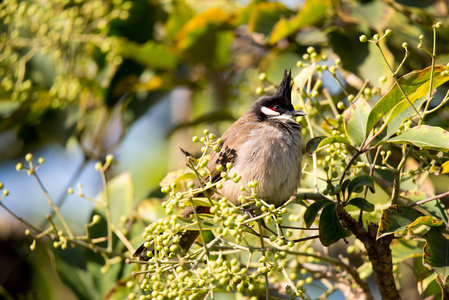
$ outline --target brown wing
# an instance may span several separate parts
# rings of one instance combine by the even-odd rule
[[[238,146],[241,145],[249,138],[251,130],[261,125],[259,123],[253,122],[248,121],[248,117],[245,115],[239,119],[228,128],[225,132],[222,137],[223,142],[221,146],[221,151],[217,153],[213,152],[210,157],[208,167],[211,172],[212,181],[215,182],[221,179],[220,172],[216,170],[216,166],[220,164],[224,167],[222,171],[226,171],[226,165],[228,162],[235,163],[238,156]]]

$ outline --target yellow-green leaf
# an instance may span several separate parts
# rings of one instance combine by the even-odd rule
[[[366,127],[366,123],[368,116],[370,113],[370,108],[367,102],[363,99],[359,99],[347,109],[344,111],[343,116],[344,125],[347,136],[352,143],[360,147],[365,138]]]
[[[294,33],[304,26],[308,26],[317,24],[322,22],[325,18],[326,13],[327,9],[331,6],[331,0],[307,0],[304,5],[299,11],[297,15],[289,19],[281,18],[275,25],[271,33],[269,44],[275,44],[280,40]]]
[[[449,152],[449,132],[442,129],[443,128],[424,125],[420,125],[412,128],[404,133],[400,135],[378,143],[378,145],[389,143],[398,143],[400,144],[409,143],[421,148],[434,150],[438,151]]]
[[[408,226],[414,222],[417,219],[424,215],[411,207],[399,205],[392,205],[386,209],[382,210],[382,217],[378,227],[377,239],[387,235],[406,230]]]
[[[401,105],[403,109],[394,110],[394,114],[389,112],[397,105],[403,102],[408,102],[403,95],[397,84],[394,84],[384,97],[375,104],[369,115],[365,134],[368,134],[379,121],[384,117],[386,117],[386,124],[405,109],[409,105]],[[411,72],[405,75],[398,80],[398,82],[403,91],[407,96],[411,103],[413,103],[429,92],[430,84],[431,66],[425,69]],[[439,65],[434,67],[432,88],[435,88],[449,80],[449,76],[440,74],[446,69],[445,66]]]
[[[444,162],[441,166],[440,175],[442,174],[446,174],[449,173],[449,161]]]
[[[273,27],[281,18],[289,17],[293,13],[286,7],[282,3],[276,2],[263,2],[259,3],[253,7],[250,13],[248,21],[248,31],[250,32],[261,33],[268,37]]]

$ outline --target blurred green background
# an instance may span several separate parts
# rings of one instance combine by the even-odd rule
[[[446,64],[449,58],[448,3],[442,0],[409,1],[351,0],[264,1],[148,0],[112,1],[54,0],[2,0],[0,6],[0,180],[11,193],[1,201],[16,214],[37,226],[45,223],[45,215],[50,212],[45,195],[34,179],[14,169],[28,151],[47,160],[39,169],[39,175],[49,194],[78,234],[84,233],[83,224],[89,221],[93,205],[84,199],[66,193],[69,186],[79,192],[78,182],[82,184],[82,193],[93,198],[102,190],[101,179],[93,165],[110,153],[114,154],[115,160],[109,173],[109,179],[126,172],[129,176],[133,209],[145,199],[162,198],[159,183],[167,172],[184,166],[184,159],[179,147],[196,154],[200,151],[191,141],[191,137],[206,128],[219,135],[257,99],[256,88],[265,85],[257,78],[261,72],[266,73],[269,82],[279,83],[285,68],[298,73],[297,63],[303,61],[308,47],[313,46],[325,59],[321,62],[330,66],[341,60],[338,75],[348,91],[356,94],[366,79],[370,80],[369,86],[385,93],[392,84],[388,68],[374,45],[359,42],[359,35],[382,34],[388,28],[393,30],[393,36],[383,43],[385,58],[394,66],[398,66],[404,55],[402,42],[408,42],[411,55],[401,70],[401,74],[430,65],[430,57],[417,48],[420,34],[425,36],[424,45],[431,48],[433,22],[442,21],[445,27],[437,33],[437,63]],[[5,266],[0,279],[4,297],[9,299],[34,297],[44,299],[75,299],[79,297],[62,284],[55,272],[53,255],[44,247],[37,247],[37,251],[29,254],[29,242],[24,235],[24,227],[0,209],[0,265]],[[323,78],[323,89],[330,93],[335,102],[346,101],[346,96],[329,74]],[[147,209],[144,216],[150,220],[158,218],[159,213]],[[436,180],[436,189],[447,189],[447,183]],[[445,122],[441,115],[430,121],[437,125]],[[303,187],[309,189],[313,185],[305,179]],[[368,100],[373,104],[380,98],[375,95]],[[98,293],[91,298],[104,297],[105,293]],[[387,75],[386,81],[378,80]]]

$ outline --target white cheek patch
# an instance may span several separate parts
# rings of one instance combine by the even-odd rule
[[[293,120],[294,122],[294,120],[292,116],[284,114],[284,115],[277,116],[272,119],[282,119],[286,120],[291,121]]]
[[[264,106],[261,107],[261,112],[266,115],[269,116],[277,116],[281,115],[279,113],[268,108]]]

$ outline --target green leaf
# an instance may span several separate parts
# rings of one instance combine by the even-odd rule
[[[360,209],[364,211],[370,212],[374,211],[375,207],[372,203],[368,202],[366,199],[358,197],[359,198],[354,198],[349,201],[348,204],[351,205],[355,206]]]
[[[352,194],[352,192],[354,192],[357,187],[362,186],[367,186],[373,194],[374,192],[375,194],[374,183],[374,182],[371,176],[367,175],[362,175],[355,178],[349,183],[348,188],[348,195]]]
[[[379,223],[379,227],[378,231],[377,238],[380,238],[387,235],[406,230],[408,226],[414,222],[419,217],[423,216],[423,214],[410,207],[406,206],[392,205],[391,206],[383,210],[381,219]]]
[[[392,258],[394,264],[401,262],[409,258],[416,257],[422,257],[422,247],[421,242],[415,240],[405,239],[394,239],[391,244]]]
[[[363,99],[359,99],[347,109],[342,114],[344,122],[346,135],[353,144],[360,146],[365,139],[366,125],[367,119],[370,112],[370,108],[367,102]]]
[[[371,28],[375,30],[381,28],[385,28],[392,17],[392,14],[396,11],[389,9],[388,4],[381,1],[361,2],[352,2],[351,5],[345,6],[345,15],[361,27],[361,24],[367,24]]]
[[[177,170],[169,172],[168,172],[165,177],[161,180],[160,185],[160,186],[164,187],[169,186],[173,183],[180,183],[181,181],[188,180],[192,180],[196,179],[196,177],[194,173],[193,173],[189,170]],[[178,185],[175,189],[175,192],[182,188]]]
[[[444,228],[444,223],[443,221],[439,221],[434,218],[430,216],[420,216],[422,217],[418,217],[414,222],[409,225],[408,225],[406,229],[410,229],[410,228],[422,225],[425,225],[431,227],[439,227],[443,226]]]
[[[326,199],[322,199],[316,201],[310,205],[307,209],[304,214],[304,221],[307,227],[310,228],[310,227],[314,221],[318,213],[323,207],[335,203],[331,201]]]
[[[121,222],[121,216],[126,216],[127,217],[131,215],[133,204],[132,202],[133,198],[133,184],[130,172],[125,172],[115,177],[109,181],[108,186],[108,190],[109,204],[110,206],[112,223],[118,226]],[[103,190],[97,198],[98,201],[103,202],[105,201],[105,194]],[[96,208],[97,210],[102,211],[104,206],[99,204]]]
[[[311,155],[317,150],[318,146],[322,140],[323,140],[327,137],[321,136],[317,137],[315,137],[308,141],[306,147],[306,154],[307,152],[310,156]]]
[[[293,78],[294,85],[296,85],[293,88],[294,91],[299,90],[299,92],[302,92],[304,89],[305,85],[308,81],[312,79],[312,76],[315,69],[311,66],[307,66],[303,68],[300,73]]]
[[[91,274],[87,271],[85,252],[80,248],[73,248],[69,246],[66,250],[55,249],[55,262],[54,264],[60,279],[66,285],[75,293],[78,299],[86,300],[91,299],[101,299],[101,296],[97,286],[94,281]]]
[[[436,127],[424,125],[420,125],[412,128],[404,133],[400,135],[378,143],[377,145],[388,143],[395,143],[402,144],[406,143],[414,145],[421,148],[434,150],[438,151],[449,152],[449,132],[446,131],[439,127]]]
[[[171,13],[168,15],[168,19],[165,25],[165,35],[164,40],[168,41],[172,41],[183,26],[186,23],[195,15],[195,11],[188,5],[186,4],[184,0],[178,0],[180,1],[175,1],[171,3],[172,9]]]
[[[348,237],[349,235],[340,222],[336,209],[336,203],[332,203],[335,205],[328,205],[324,207],[320,217],[319,224],[319,236],[321,243],[325,246],[329,246],[334,243],[338,241],[342,238]]]
[[[415,115],[416,113],[412,106],[411,107],[407,101],[403,101],[397,105],[387,114],[385,118],[386,118],[385,123],[387,123],[387,128],[383,131],[382,135],[382,140],[384,140],[395,134],[400,126],[403,122],[405,120]],[[421,97],[419,100],[415,101],[414,105],[418,110],[426,99],[426,97]]]
[[[449,173],[449,161],[444,162],[441,166],[440,176],[441,174],[445,174]]]
[[[343,194],[344,194],[346,190],[351,182],[351,180],[350,179],[346,179],[342,184],[341,186],[341,190]]]
[[[446,213],[445,208],[441,203],[440,199],[436,199],[436,200],[424,203],[419,205],[420,208],[424,209],[432,216],[447,223],[448,223],[448,217]],[[400,193],[400,197],[405,198],[411,201],[411,202],[415,202],[429,198],[435,196],[420,191],[414,190],[409,190],[402,193]]]
[[[227,64],[230,56],[230,44],[233,39],[231,16],[223,10],[219,8],[212,8],[196,15],[187,22],[181,29],[176,36],[175,47],[178,56],[190,63],[201,63],[214,68],[221,68]]]
[[[319,149],[329,144],[341,143],[350,145],[350,141],[347,138],[339,136],[330,136],[332,137],[328,137],[321,141],[318,146],[317,149]]]
[[[175,68],[178,63],[178,60],[174,51],[169,47],[165,45],[153,41],[149,41],[143,44],[137,43],[121,37],[118,41],[118,53],[124,57],[129,58],[143,65],[158,69],[164,69],[171,70]]]
[[[369,134],[369,133],[381,118],[387,116],[389,121],[393,119],[407,107],[407,105],[401,105],[401,109],[396,110],[392,113],[388,114],[395,106],[403,102],[409,103],[403,96],[396,83],[394,84],[390,90],[374,105],[369,115],[365,134]],[[409,100],[413,103],[429,92],[431,66],[425,69],[411,72],[398,79],[398,82],[404,93],[408,96]],[[449,76],[444,76],[440,73],[445,70],[444,66],[439,65],[435,67],[432,88],[435,88],[449,80]]]
[[[297,15],[289,19],[282,18],[277,22],[272,30],[269,42],[271,44],[275,44],[280,40],[287,37],[292,34],[296,32],[301,28],[305,26],[308,26],[320,23],[325,20],[326,13],[327,9],[331,6],[331,0],[307,0]]]
[[[250,13],[248,21],[248,31],[251,32],[260,33],[268,37],[274,26],[282,17],[287,18],[291,16],[293,12],[289,10],[286,6],[281,3],[277,2],[262,2],[254,5]]]
[[[447,237],[443,235],[441,231],[435,228],[431,228],[424,236],[426,243],[423,249],[423,264],[430,269],[433,270],[443,277],[443,282],[445,282],[447,277],[449,274],[449,241]]]

